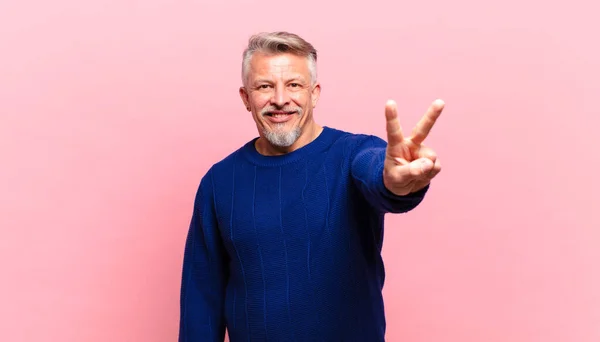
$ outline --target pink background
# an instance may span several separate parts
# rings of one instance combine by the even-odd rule
[[[197,184],[209,166],[257,134],[254,125],[238,96],[240,55],[249,35],[262,30],[289,30],[303,35],[318,48],[322,98],[315,115],[320,124],[385,137],[384,105],[388,97],[397,100],[404,130],[409,131],[433,99],[442,97],[448,105],[426,143],[438,151],[444,167],[425,202],[409,215],[389,216],[384,252],[388,275],[385,290],[388,318],[388,342],[449,342],[596,342],[600,340],[600,261],[598,97],[600,79],[597,12],[590,1],[551,2],[510,0],[494,3],[472,0],[422,2],[372,1],[353,6],[346,2],[116,0],[94,1],[1,1],[0,5],[0,272],[0,341],[131,341],[160,342],[177,340],[180,274],[183,246]]]

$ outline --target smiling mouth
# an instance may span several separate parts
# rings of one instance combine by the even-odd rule
[[[277,110],[273,111],[270,111],[265,113],[264,115],[267,121],[268,121],[274,124],[281,125],[293,120],[294,116],[293,115],[299,113],[296,111],[288,111]]]
[[[279,117],[283,117],[297,113],[294,111],[289,112],[279,111],[275,111],[273,112],[268,112],[264,115],[266,116],[275,117],[275,118]]]

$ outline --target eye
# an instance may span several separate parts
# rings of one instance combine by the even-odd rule
[[[270,85],[266,84],[262,84],[264,85],[260,85],[259,88],[260,89],[266,89],[270,87]]]

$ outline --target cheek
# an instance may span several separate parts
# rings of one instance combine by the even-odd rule
[[[292,101],[298,105],[298,106],[305,107],[311,103],[310,100],[311,102],[310,96],[306,95],[308,94],[295,93],[291,95],[291,97]]]
[[[251,106],[259,109],[265,107],[269,102],[268,97],[263,95],[264,94],[253,94],[253,96],[249,97],[249,101]]]

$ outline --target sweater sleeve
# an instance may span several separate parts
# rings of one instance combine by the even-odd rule
[[[180,295],[180,315],[179,342],[223,342],[225,334],[224,310],[225,290],[227,278],[227,257],[219,233],[213,198],[213,189],[210,171],[202,179],[194,201],[193,211],[185,244]]]
[[[351,159],[351,172],[353,179],[359,190],[370,204],[377,210],[384,213],[402,213],[410,211],[420,204],[429,188],[429,185],[418,191],[407,195],[401,196],[394,194],[385,187],[383,180],[383,172],[387,143],[381,138],[374,136],[367,136],[355,146]]]

